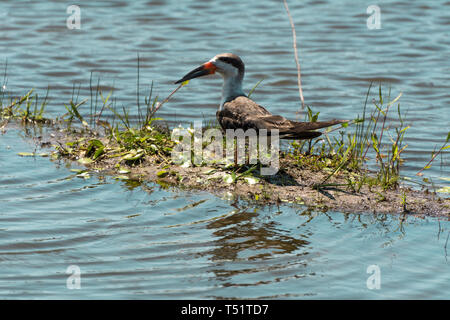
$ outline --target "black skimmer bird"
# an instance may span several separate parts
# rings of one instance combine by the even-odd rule
[[[223,129],[254,129],[257,131],[260,129],[266,129],[270,135],[270,129],[279,129],[279,138],[286,139],[311,139],[319,136],[323,133],[314,130],[331,126],[347,122],[347,120],[335,120],[319,122],[299,122],[289,120],[279,115],[273,115],[269,111],[246,96],[242,89],[242,84],[245,71],[245,65],[239,56],[231,53],[224,53],[215,56],[210,60],[188,73],[182,78],[174,83],[178,84],[198,77],[213,74],[217,72],[224,78],[221,103],[219,109],[216,114],[218,121]]]

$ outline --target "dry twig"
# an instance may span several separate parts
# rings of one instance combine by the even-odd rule
[[[288,5],[286,0],[283,0],[284,5],[288,15],[292,31],[293,37],[293,45],[295,57],[295,60],[297,68],[297,77],[299,90],[299,94],[302,105],[303,110],[305,106],[303,94],[301,82],[301,74],[300,65],[298,57],[297,42],[295,28],[292,17],[290,13]]]

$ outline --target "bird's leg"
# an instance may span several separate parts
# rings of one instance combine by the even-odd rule
[[[247,165],[247,167],[250,163],[250,156],[249,151],[250,153],[249,146],[250,142],[246,140],[245,143],[245,165]]]
[[[237,154],[238,142],[236,139],[236,143],[234,147],[234,167],[236,168],[238,167],[237,160]]]
[[[243,165],[238,164],[238,153],[239,143],[238,139],[234,140],[236,141],[234,152],[234,163],[235,173],[238,173],[243,167]],[[245,153],[245,150],[244,148],[244,152]],[[246,155],[244,154],[244,156]]]

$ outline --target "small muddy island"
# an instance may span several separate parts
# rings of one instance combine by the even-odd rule
[[[75,144],[61,137],[56,151],[59,156],[85,165],[88,171],[93,170],[110,174],[119,179],[156,182],[164,187],[169,187],[207,191],[222,197],[236,198],[263,204],[278,204],[284,202],[304,205],[313,210],[326,211],[330,210],[353,213],[373,212],[378,213],[391,213],[422,214],[436,216],[450,216],[450,199],[439,196],[434,192],[427,189],[417,190],[398,184],[385,189],[378,184],[373,172],[355,172],[343,170],[333,174],[334,169],[326,168],[319,169],[314,165],[299,165],[299,161],[291,154],[285,153],[280,154],[280,170],[272,176],[260,175],[259,166],[244,165],[240,166],[199,166],[173,165],[166,159],[157,155],[139,154],[140,150],[121,153],[116,145],[110,145],[106,139],[85,140]],[[89,147],[93,140],[106,145],[105,156],[95,161],[90,160]],[[323,160],[315,156],[305,156],[306,162]],[[70,149],[60,147],[69,143]],[[83,174],[87,171],[81,170],[79,174]]]
[[[338,128],[339,133],[324,132],[320,139],[295,142],[277,152],[277,170],[272,174],[262,174],[264,166],[261,162],[254,163],[247,161],[240,163],[233,161],[195,161],[193,151],[182,162],[174,158],[174,152],[180,144],[180,140],[174,137],[174,132],[182,130],[195,143],[195,130],[191,127],[171,130],[155,117],[155,103],[149,104],[145,115],[140,118],[137,124],[132,125],[126,115],[112,109],[106,98],[101,95],[104,104],[100,112],[84,116],[79,109],[84,102],[76,103],[72,101],[67,106],[68,113],[57,119],[48,119],[43,116],[44,107],[31,109],[37,104],[30,92],[1,108],[0,130],[7,130],[12,123],[17,123],[25,128],[31,126],[47,126],[49,134],[41,135],[37,140],[41,147],[50,148],[50,153],[42,153],[54,160],[61,159],[84,165],[86,169],[75,170],[80,177],[92,171],[109,174],[118,179],[141,182],[148,181],[155,182],[165,188],[176,188],[207,191],[222,197],[235,198],[262,204],[279,204],[284,202],[302,205],[314,211],[336,211],[354,213],[393,213],[450,217],[450,200],[443,189],[439,192],[424,184],[414,188],[404,183],[399,171],[403,161],[401,154],[406,147],[402,145],[404,135],[409,127],[405,125],[402,118],[396,120],[395,125],[388,125],[386,119],[390,108],[399,99],[400,95],[383,106],[383,101],[378,101],[377,108],[370,113],[364,108],[369,117],[357,119]],[[209,129],[220,130],[214,122],[200,128],[200,135]],[[115,119],[101,119],[102,111],[110,109]],[[318,115],[308,109],[307,120],[316,122]],[[19,154],[19,156],[39,156],[37,152]],[[227,141],[215,139],[215,143],[224,146]],[[449,136],[440,150],[446,150]],[[202,142],[199,147],[207,149],[208,143]],[[430,166],[436,152],[424,169]],[[249,151],[248,141],[243,150]],[[375,164],[369,169],[368,160]],[[389,133],[390,141],[386,137]]]

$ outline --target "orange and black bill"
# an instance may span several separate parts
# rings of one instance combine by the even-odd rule
[[[181,83],[188,80],[199,77],[207,75],[214,74],[216,69],[216,67],[212,62],[208,62],[186,74],[184,77],[174,83],[176,84]]]

